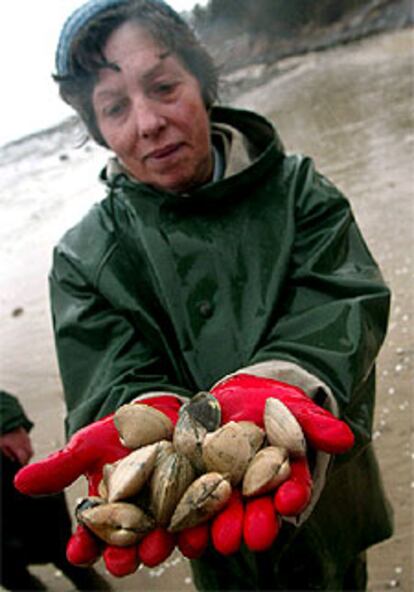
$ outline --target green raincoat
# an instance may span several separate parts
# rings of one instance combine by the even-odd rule
[[[313,512],[299,527],[286,523],[272,551],[261,556],[243,552],[225,560],[210,552],[194,565],[196,584],[205,589],[297,589],[306,569],[318,589],[339,589],[350,562],[365,548],[391,535],[391,520],[370,441],[374,407],[375,359],[385,335],[389,306],[389,291],[360,233],[347,200],[328,180],[316,172],[310,158],[286,154],[273,126],[257,114],[220,107],[213,110],[212,119],[217,137],[227,137],[229,128],[243,139],[250,162],[237,172],[180,196],[139,183],[120,170],[108,168],[101,174],[109,193],[56,247],[50,280],[53,317],[58,356],[68,409],[67,426],[68,435],[140,395],[157,390],[191,396],[241,368],[288,367],[294,383],[305,387],[313,381],[323,388],[307,389],[310,396],[325,396],[356,433],[356,445],[349,454],[336,457],[329,468],[325,485]]]

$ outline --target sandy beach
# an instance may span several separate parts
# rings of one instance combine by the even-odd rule
[[[373,592],[394,589],[410,592],[413,588],[412,552],[414,479],[413,410],[414,302],[413,274],[414,270],[413,74],[412,69],[414,37],[412,28],[381,34],[336,48],[284,59],[273,76],[260,75],[254,88],[237,97],[232,103],[238,106],[257,110],[274,121],[289,152],[301,152],[313,156],[318,168],[344,191],[350,200],[363,233],[393,292],[392,310],[387,340],[380,354],[377,376],[378,383],[374,438],[386,490],[395,511],[395,535],[369,551],[369,590]],[[74,224],[91,205],[103,197],[103,188],[96,179],[109,154],[91,143],[79,147],[82,137],[78,129],[67,126],[0,148],[0,215],[1,219],[0,298],[0,380],[1,388],[18,395],[35,426],[32,432],[36,460],[64,444],[63,422],[65,413],[61,386],[55,356],[49,308],[47,279],[53,246],[65,230]],[[143,590],[194,591],[187,562],[176,552],[165,565],[153,570],[142,568],[134,575],[118,580],[106,574],[114,589],[121,592]],[[71,584],[50,566],[37,566],[32,568],[55,592],[69,592]],[[66,492],[70,508],[85,491],[83,482],[78,481]],[[106,573],[101,561],[96,566],[102,575]]]

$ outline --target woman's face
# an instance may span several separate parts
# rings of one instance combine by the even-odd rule
[[[92,101],[98,126],[108,145],[115,153],[132,176],[141,181],[166,190],[181,192],[207,181],[211,177],[212,165],[209,120],[197,79],[185,69],[177,57],[168,53],[137,23],[127,22],[114,31],[107,41],[104,51],[106,60],[117,65],[120,71],[108,68],[101,70],[92,95]]]

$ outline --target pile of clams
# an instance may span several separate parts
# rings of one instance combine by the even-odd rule
[[[162,412],[144,404],[125,404],[115,412],[114,421],[123,445],[131,449],[131,453],[115,463],[105,465],[98,496],[85,498],[77,506],[76,515],[79,522],[108,544],[120,546],[128,546],[136,543],[157,526],[163,526],[173,533],[209,520],[227,504],[233,487],[239,487],[244,497],[251,497],[271,491],[290,476],[289,455],[305,455],[305,440],[300,426],[289,410],[277,399],[269,399],[266,404],[264,419],[265,431],[251,422],[229,422],[221,427],[221,411],[218,401],[209,393],[202,392],[182,406],[176,427]]]

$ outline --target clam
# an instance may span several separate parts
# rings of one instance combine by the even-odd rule
[[[104,466],[104,483],[106,486],[108,502],[113,502],[129,498],[137,494],[149,478],[154,468],[158,452],[158,442],[135,450],[125,457],[113,464]]]
[[[233,486],[238,484],[242,478],[249,462],[252,456],[252,448],[248,438],[244,430],[238,423],[231,421],[215,431],[206,435],[203,442],[202,449],[202,457],[207,471],[215,471],[227,476]]]
[[[174,448],[172,442],[168,440],[163,440],[159,442],[158,441],[157,450],[158,450],[156,459],[155,468],[157,467],[159,463],[163,461],[163,459],[171,454],[174,450]]]
[[[252,457],[260,449],[263,444],[266,434],[264,430],[258,426],[254,422],[248,421],[241,421],[237,423],[243,431],[243,432],[247,437],[251,446],[252,452]]]
[[[166,439],[170,439],[172,435],[174,427],[172,422],[166,415],[150,406],[143,404],[132,403],[121,406],[115,413],[114,418],[114,422],[119,434],[122,444],[128,448],[134,449]]]
[[[284,448],[269,446],[259,451],[248,466],[243,479],[242,490],[243,495],[247,497],[266,493],[274,489],[289,477],[290,473],[290,467],[287,450]]]
[[[88,509],[106,504],[106,500],[98,496],[90,496],[84,497],[79,499],[76,506],[75,511],[75,516],[80,522],[79,517],[82,512]]]
[[[221,408],[216,398],[208,392],[200,392],[187,402],[180,410],[180,415],[183,413],[187,413],[196,421],[205,427],[207,431],[214,431],[219,427],[221,420]]]
[[[107,487],[105,482],[106,480],[105,475],[107,468],[105,467],[109,467],[111,465],[104,465],[103,470],[103,475],[98,485],[98,495],[102,498],[107,501],[108,494]]]
[[[145,536],[155,525],[154,521],[149,517],[139,508],[133,504],[122,502],[100,504],[91,507],[79,508],[77,512],[77,517],[80,523],[84,525],[102,540],[111,545],[120,546],[129,546],[134,544]]]
[[[171,450],[169,454],[166,450],[157,463],[151,478],[150,488],[151,494],[151,510],[158,524],[165,527],[169,522],[178,502],[186,490],[195,478],[195,471],[191,463],[188,458],[181,454]]]
[[[273,398],[269,398],[266,402],[264,416],[264,424],[268,440],[271,445],[286,448],[290,454],[298,456],[304,456],[306,451],[306,443],[302,429],[295,417],[287,407],[280,400]]]
[[[216,472],[211,472],[204,474],[191,484],[184,494],[179,502],[173,515],[168,529],[172,532],[177,532],[186,528],[195,526],[208,520],[224,507],[230,497],[232,489],[230,483],[220,474]]]
[[[202,443],[206,434],[210,431],[214,431],[219,427],[221,419],[221,409],[217,400],[210,393],[200,392],[180,409],[179,418],[174,431],[173,441],[174,447],[177,451],[189,458],[196,470],[201,474],[205,469],[202,457]]]

